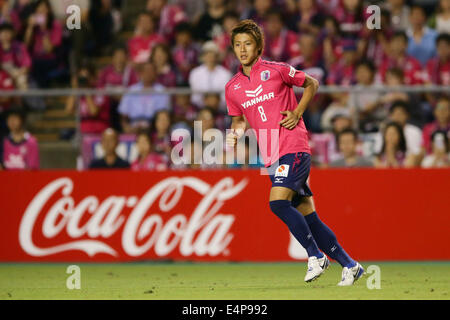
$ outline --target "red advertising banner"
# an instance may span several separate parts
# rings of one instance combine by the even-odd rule
[[[166,259],[201,261],[289,261],[306,258],[305,250],[293,239],[285,225],[270,211],[268,204],[270,180],[257,170],[241,170],[156,172],[102,171],[77,172],[73,171],[0,172],[0,261],[6,262],[35,261],[39,262],[64,261],[91,261],[102,262]],[[337,234],[339,241],[352,256],[359,260],[450,260],[450,170],[379,170],[361,169],[343,170],[333,169],[321,170],[312,170],[310,182],[318,214]]]

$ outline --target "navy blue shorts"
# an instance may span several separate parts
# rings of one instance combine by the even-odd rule
[[[313,196],[312,192],[307,183],[307,180],[310,172],[311,160],[310,154],[303,152],[296,153],[291,153],[281,156],[277,163],[267,168],[272,182],[272,187],[285,187],[291,189],[297,193],[292,200],[293,207],[297,207],[300,203],[302,197],[309,196]]]

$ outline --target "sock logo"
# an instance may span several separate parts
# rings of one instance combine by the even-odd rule
[[[334,246],[331,248],[331,252],[334,252],[337,248],[338,247]]]
[[[275,173],[275,177],[279,177],[279,176],[283,177],[287,177],[289,172],[289,165],[284,165],[286,164],[278,166]]]

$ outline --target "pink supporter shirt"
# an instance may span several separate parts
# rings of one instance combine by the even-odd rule
[[[5,137],[3,141],[3,159],[1,159],[4,167],[8,170],[18,170],[35,169],[39,169],[39,153],[37,140],[32,136],[28,133],[25,133],[24,140],[18,143],[14,142],[10,137]]]
[[[131,164],[131,168],[133,171],[150,170],[162,171],[167,169],[168,167],[168,163],[167,158],[163,155],[156,153],[150,153],[146,158],[141,161],[141,159],[137,159]]]
[[[302,86],[305,80],[305,73],[285,63],[271,62],[259,58],[253,66],[249,78],[244,74],[241,66],[238,73],[226,84],[225,95],[229,116],[236,116],[244,115],[255,131],[262,156],[266,167],[272,164],[285,154],[301,152],[311,153],[308,141],[308,134],[302,118],[293,130],[288,130],[278,124],[285,116],[280,113],[281,111],[294,110],[298,103],[292,86]]]

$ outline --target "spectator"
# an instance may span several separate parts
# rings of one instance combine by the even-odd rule
[[[127,47],[120,45],[116,45],[112,50],[112,59],[110,64],[104,67],[100,72],[98,82],[98,87],[105,88],[122,88],[127,87],[134,84],[138,82],[138,75],[136,71],[129,65],[128,60],[128,56]]]
[[[37,141],[35,137],[25,130],[25,124],[26,120],[23,112],[16,110],[12,110],[8,112],[7,119],[7,126],[9,130],[9,135],[3,139],[0,144],[0,169],[13,170],[22,170],[31,169],[35,170],[39,169],[39,150]]]
[[[288,63],[292,65],[297,69],[305,72],[309,75],[313,77],[321,83],[321,84],[325,82],[326,71],[320,60],[320,53],[318,49],[318,42],[316,36],[313,34],[304,32],[298,38],[299,50],[300,54],[291,59]]]
[[[220,130],[224,130],[230,127],[231,123],[230,124],[229,118],[225,113],[220,110],[220,94],[216,93],[207,93],[205,94],[204,95],[204,108],[208,108],[213,111],[214,125],[214,126]]]
[[[134,36],[128,41],[128,50],[131,60],[135,64],[140,64],[149,61],[152,49],[155,44],[165,42],[165,39],[160,36],[156,31],[156,23],[154,18],[150,12],[144,12],[138,15]]]
[[[337,135],[337,139],[340,153],[342,154],[342,158],[334,161],[330,163],[330,167],[373,167],[373,163],[370,159],[358,155],[357,150],[358,139],[357,132],[352,129],[348,128],[343,130]]]
[[[359,40],[358,54],[360,59],[365,59],[369,60],[373,62],[376,67],[380,66],[389,51],[389,43],[394,33],[394,30],[391,24],[390,15],[389,11],[382,9],[381,14],[380,25],[383,26],[379,29],[368,29],[366,24],[365,27],[368,36],[360,39]]]
[[[170,135],[171,121],[171,115],[169,111],[165,110],[162,110],[157,112],[153,120],[151,139],[151,143],[155,152],[162,154],[164,154],[168,157],[170,157],[170,153],[172,148],[172,144]]]
[[[89,16],[91,5],[94,1],[84,0],[49,0],[53,12],[55,17],[62,25],[66,25],[66,21],[70,20],[67,12],[68,12],[69,7],[75,5],[81,11],[79,16],[80,28],[78,29],[64,29],[63,33],[62,48],[64,59],[69,60],[70,69],[73,73],[82,63],[86,54],[91,54],[94,49],[95,43],[91,38],[92,34],[91,26],[89,24]],[[75,16],[71,16],[72,19]]]
[[[11,76],[5,71],[1,68],[0,69],[0,90],[5,91],[9,90],[13,90],[15,89],[14,82]],[[0,96],[0,115],[4,112],[9,109],[12,103],[17,100],[12,97],[4,96]]]
[[[406,85],[410,85],[421,84],[423,79],[422,74],[422,68],[420,62],[414,57],[409,55],[406,51],[408,43],[408,38],[405,32],[396,32],[393,36],[390,43],[389,47],[389,51],[387,56],[381,64],[378,69],[381,80],[383,83],[385,81],[385,77],[387,70],[395,67],[404,70],[404,77]]]
[[[434,28],[438,33],[445,33],[450,34],[450,0],[440,0],[438,5],[437,8],[436,13],[430,20],[430,27]]]
[[[189,83],[191,90],[199,92],[192,94],[191,99],[192,103],[200,107],[203,106],[203,98],[202,93],[209,92],[218,92],[222,91],[226,83],[233,77],[229,71],[219,64],[219,50],[216,44],[211,41],[209,41],[203,44],[201,58],[202,64],[192,70],[189,76]],[[225,108],[225,100],[223,92],[221,98],[221,108]]]
[[[156,68],[157,77],[156,81],[166,87],[176,87],[176,74],[174,69],[171,55],[169,47],[165,44],[160,43],[155,45],[152,50],[151,61]]]
[[[432,147],[432,153],[426,156],[425,157],[420,165],[424,168],[435,168],[450,167],[450,148],[449,139],[447,135],[447,132],[443,131],[436,131],[431,135]]]
[[[143,131],[137,134],[136,139],[136,144],[138,151],[138,157],[131,165],[131,169],[134,171],[154,170],[159,171],[166,170],[168,167],[168,157],[164,154],[158,153],[153,151],[151,140],[147,132]]]
[[[337,9],[339,8],[341,4],[341,0],[315,0],[320,11],[323,12],[328,15],[331,15],[336,12]]]
[[[176,94],[175,97],[175,101],[173,109],[174,123],[178,123],[183,122],[189,125],[194,121],[197,115],[197,107],[191,103],[191,99],[189,94]]]
[[[129,163],[121,158],[117,155],[116,151],[119,141],[119,137],[117,132],[111,128],[107,128],[102,134],[101,144],[104,155],[102,159],[94,159],[89,166],[90,169],[126,169],[130,167]]]
[[[336,115],[340,114],[344,114],[349,117],[353,119],[355,116],[355,112],[354,107],[350,105],[349,100],[349,93],[335,93],[331,95],[332,99],[331,104],[327,106],[321,117],[321,127],[323,131],[332,131],[333,127],[333,119]]]
[[[409,105],[403,101],[395,101],[391,107],[389,114],[389,120],[398,124],[402,130],[403,136],[405,139],[406,146],[405,155],[406,156],[405,163],[405,167],[410,167],[418,165],[420,158],[422,142],[422,133],[419,127],[408,123],[410,116]],[[382,140],[380,136],[378,141]],[[376,149],[380,148],[377,145]]]
[[[342,38],[340,33],[339,24],[334,16],[331,15],[324,18],[324,23],[323,27],[319,36],[319,43],[323,43],[323,57],[324,63],[327,69],[340,60],[343,53],[343,49],[342,47],[343,43]]]
[[[442,96],[438,101],[434,109],[434,113],[435,121],[432,122],[424,126],[423,131],[423,143],[422,147],[423,151],[423,154],[430,154],[432,151],[432,141],[431,137],[433,132],[437,131],[446,132],[450,138],[450,101],[448,97]]]
[[[356,40],[364,35],[365,30],[364,30],[363,26],[366,20],[365,12],[363,2],[362,0],[342,0],[342,6],[338,7],[334,14],[336,18],[339,23],[340,30],[345,38],[350,38]]]
[[[28,85],[28,75],[31,64],[31,58],[25,46],[21,42],[14,39],[14,27],[10,24],[2,24],[0,27],[0,61],[2,69],[6,70],[14,80],[16,87],[20,89],[27,89]]]
[[[177,85],[184,86],[188,85],[189,74],[192,69],[198,64],[198,57],[200,50],[196,42],[193,42],[192,37],[192,29],[190,23],[179,23],[175,29],[175,44],[172,50],[172,55],[174,62],[178,70],[178,74]]]
[[[405,4],[405,0],[389,0],[385,2],[385,7],[390,13],[391,23],[395,31],[406,31],[409,26],[409,22],[410,10],[409,6]]]
[[[113,51],[112,58],[112,63],[102,69],[99,75],[97,86],[99,88],[126,88],[138,82],[139,80],[138,75],[134,68],[128,63],[128,59],[126,47],[122,46],[116,46]],[[110,96],[110,121],[112,127],[120,132],[121,131],[120,118],[117,110],[121,97],[122,96]]]
[[[381,95],[380,100],[386,110],[389,110],[392,105],[392,103],[398,100],[409,102],[411,99],[408,94],[402,91],[396,91],[393,90]],[[393,87],[400,86],[404,85],[404,75],[402,69],[398,68],[392,68],[386,71],[385,81],[385,85],[391,88]]]
[[[167,4],[167,0],[148,0],[146,6],[146,10],[152,13],[156,20],[160,22],[156,25],[156,29],[162,38],[166,39],[167,42],[172,43],[174,38],[174,33],[176,26],[180,23],[186,22],[188,20],[184,10],[176,4]]]
[[[273,6],[273,0],[254,0],[253,5],[249,11],[247,15],[246,13],[242,18],[243,19],[250,19],[254,20],[257,24],[261,26],[265,29],[266,19],[266,15]]]
[[[383,133],[383,141],[382,148],[379,154],[374,158],[374,164],[376,168],[395,168],[404,167],[408,161],[406,158],[406,141],[403,132],[402,127],[398,123],[394,122],[389,122],[385,127]]]
[[[280,61],[286,61],[299,54],[298,35],[294,32],[286,28],[283,21],[283,17],[281,11],[273,9],[266,14],[265,41],[266,45],[265,46],[263,56],[267,57],[269,60]]]
[[[409,41],[407,51],[408,54],[415,57],[424,66],[426,65],[427,61],[435,55],[436,51],[436,43],[437,34],[435,30],[431,29],[426,26],[426,14],[424,10],[421,6],[413,6],[411,9],[410,18],[411,28],[407,32]]]
[[[119,105],[118,111],[121,116],[121,123],[124,133],[135,133],[140,128],[148,128],[150,122],[158,110],[167,109],[171,108],[170,98],[167,94],[161,93],[165,88],[160,84],[156,82],[156,68],[152,63],[148,62],[141,65],[140,76],[140,81],[130,87],[130,92],[124,95]],[[152,89],[157,93],[134,93],[145,89]]]
[[[199,136],[193,137],[198,139],[199,141],[203,141],[203,139],[207,130],[215,128],[214,110],[208,107],[206,107],[198,111],[196,121],[202,122],[201,123],[202,132],[193,132],[196,134],[201,134],[201,136]]]
[[[295,13],[288,23],[289,27],[294,31],[298,33],[304,33],[302,32],[310,33],[316,36],[320,33],[320,28],[323,24],[323,16],[318,9],[318,7],[314,0],[297,0],[297,9]]]
[[[98,95],[94,96],[90,95],[83,95],[78,99],[74,96],[69,97],[66,102],[66,111],[71,114],[79,111],[80,119],[80,132],[83,134],[100,134],[108,128],[110,124],[110,99],[108,96]],[[72,80],[72,88],[78,89],[96,88],[96,71],[93,65],[88,63],[84,63],[80,67],[76,75]]]
[[[17,35],[19,39],[23,38],[24,29],[26,26],[26,21],[30,14],[32,13],[34,4],[32,0],[19,0],[17,1],[4,1],[2,6],[1,11],[0,23],[10,23],[13,25]]]
[[[381,107],[379,101],[381,93],[373,91],[369,91],[367,92],[353,93],[350,97],[350,101],[355,104],[355,107],[359,115],[360,129],[365,132],[373,132],[378,130],[378,123],[384,119],[387,115]],[[376,71],[374,64],[370,61],[364,60],[358,63],[356,67],[356,75],[357,83],[355,88],[364,89],[362,88],[370,89],[374,89],[378,86],[374,84],[374,80]]]
[[[59,52],[59,48],[62,42],[62,26],[59,21],[55,19],[48,0],[38,0],[35,5],[33,13],[28,17],[24,41],[30,51],[32,59],[32,65],[31,76],[36,81],[38,86],[44,88],[48,87],[50,81],[60,76],[62,71],[62,62]]]
[[[437,85],[441,85],[450,86],[450,34],[440,34],[436,39],[436,49],[437,55],[433,58],[428,61],[426,67],[426,82]]]
[[[231,33],[233,28],[239,21],[239,16],[234,12],[227,12],[223,18],[223,22],[222,27],[223,31],[219,35],[215,36],[213,40],[219,48],[220,54],[219,60],[223,61],[222,65],[233,73],[235,73],[238,71],[240,64],[234,53],[233,49],[230,44],[231,42]]]
[[[356,81],[354,72],[355,70],[355,65],[357,58],[357,50],[356,43],[352,40],[347,40],[343,42],[343,51],[342,58],[336,61],[330,68],[329,73],[326,80],[328,85],[338,85],[349,86],[355,84]]]
[[[89,11],[88,18],[91,28],[93,37],[94,49],[93,54],[97,54],[101,55],[105,50],[112,42],[115,33],[119,31],[121,27],[120,6],[114,6],[114,0],[98,0],[96,1],[92,1]]]
[[[211,40],[222,32],[222,20],[226,12],[225,0],[207,0],[207,8],[205,13],[201,16],[196,24],[195,35],[197,40],[202,41],[200,42]]]

